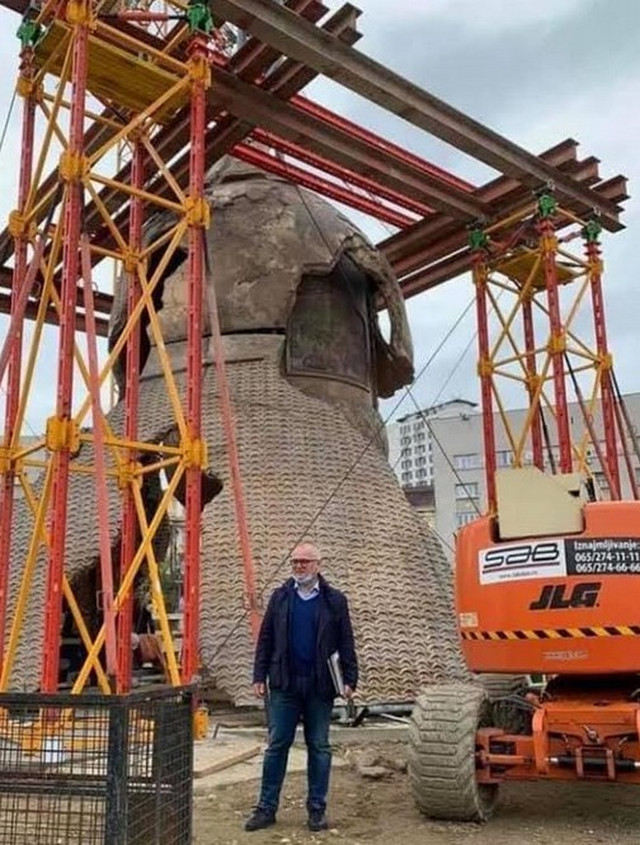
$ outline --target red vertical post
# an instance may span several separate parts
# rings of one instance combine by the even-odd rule
[[[79,277],[79,248],[83,199],[83,180],[85,164],[83,143],[88,57],[88,34],[89,10],[86,4],[73,10],[72,55],[70,121],[69,144],[61,158],[60,175],[65,183],[63,215],[64,239],[63,246],[56,410],[56,415],[48,421],[47,439],[48,447],[53,453],[53,479],[50,518],[50,533],[51,541],[47,564],[47,573],[44,645],[41,685],[43,693],[57,690],[59,663],[60,632],[62,616],[62,582],[65,558],[70,457],[74,439],[74,421],[72,417],[74,350],[77,285]]]
[[[522,300],[522,314],[526,355],[527,385],[530,407],[536,405],[531,424],[531,437],[534,465],[540,469],[544,470],[543,442],[539,410],[540,404],[540,396],[536,399],[536,394],[540,378],[537,373],[535,346],[535,339],[532,308],[532,293],[528,292]]]
[[[204,245],[203,232],[208,223],[208,208],[204,194],[205,159],[206,95],[210,74],[206,41],[202,35],[195,34],[190,46],[190,62],[192,71],[190,129],[190,161],[188,253],[187,408],[187,427],[191,450],[190,462],[186,470],[185,555],[184,564],[184,641],[181,665],[183,682],[189,684],[199,672],[199,640],[202,488],[203,448],[201,419],[202,415],[202,365],[204,272]]]
[[[34,144],[35,104],[33,85],[33,50],[28,47],[23,50],[19,82],[24,98],[22,122],[22,140],[18,195],[18,207],[9,224],[15,241],[15,253],[11,295],[11,318],[15,325],[15,331],[10,343],[8,364],[3,453],[0,449],[0,672],[3,664],[6,623],[7,595],[14,501],[15,472],[10,449],[14,438],[20,392],[22,345],[22,333],[25,309],[18,315],[20,292],[27,283],[27,267],[28,233],[25,227],[24,215],[32,178]]]
[[[138,438],[140,357],[141,326],[138,318],[127,339],[125,349],[124,406],[124,439],[134,443]],[[141,296],[141,288],[138,273],[138,264],[142,241],[144,205],[140,197],[132,196],[129,212],[129,252],[124,269],[127,286],[127,310],[129,319]],[[132,651],[131,640],[133,616],[133,591],[122,602],[118,616],[117,645],[117,692],[122,693],[129,691],[131,684],[132,662]],[[130,474],[123,482],[123,493],[120,558],[120,581],[124,578],[135,555],[138,538],[138,524],[136,508],[131,487],[134,477]],[[141,189],[145,181],[145,149],[139,138],[132,141],[131,182],[132,188]],[[136,455],[129,449],[127,457],[129,468],[133,467]]]
[[[496,469],[496,448],[493,412],[493,367],[490,358],[488,323],[487,296],[488,270],[484,248],[486,237],[483,232],[473,232],[471,244],[475,247],[472,258],[472,271],[476,294],[476,307],[478,338],[478,373],[481,383],[481,399],[483,422],[483,435],[485,458],[485,469],[487,496],[487,505],[489,513],[495,513],[497,508]]]
[[[602,409],[602,418],[605,440],[605,453],[612,485],[610,492],[612,499],[621,499],[621,486],[615,422],[615,401],[611,376],[612,360],[608,349],[602,287],[602,264],[599,240],[600,227],[595,221],[586,225],[583,231],[586,257],[588,263],[597,354],[600,360],[601,376],[600,388]]]
[[[553,198],[545,195],[539,202],[540,214],[537,226],[546,286],[550,328],[549,351],[551,358],[554,386],[554,396],[560,457],[560,472],[570,473],[573,467],[571,447],[571,438],[564,369],[564,358],[566,347],[566,338],[560,315],[560,307],[556,260],[556,237],[551,215],[556,210]]]

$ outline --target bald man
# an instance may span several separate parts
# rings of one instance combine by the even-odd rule
[[[258,830],[275,824],[281,789],[285,774],[289,750],[293,742],[298,721],[302,718],[308,754],[308,791],[307,804],[309,829],[314,832],[327,829],[326,802],[331,766],[331,749],[329,743],[330,718],[336,692],[328,663],[329,657],[337,651],[340,657],[346,697],[351,699],[357,686],[358,669],[347,599],[341,592],[329,585],[320,573],[321,555],[313,544],[305,542],[296,546],[291,555],[292,576],[272,594],[262,624],[256,649],[253,680],[254,692],[260,698],[265,696],[267,681],[269,688],[269,744],[265,753],[260,794],[257,807],[245,826],[248,831]]]

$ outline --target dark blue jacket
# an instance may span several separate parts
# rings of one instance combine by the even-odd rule
[[[332,700],[336,695],[327,661],[332,653],[339,652],[345,684],[355,690],[358,678],[358,668],[353,635],[346,596],[319,576],[319,606],[314,673],[318,695]],[[295,596],[295,581],[291,578],[274,591],[268,603],[257,642],[254,666],[253,683],[264,683],[268,677],[270,687],[274,689],[291,690],[293,680],[293,662],[290,644],[289,627],[291,615],[291,604]]]

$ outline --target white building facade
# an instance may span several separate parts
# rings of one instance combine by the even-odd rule
[[[389,461],[401,485],[406,488],[430,486],[434,484],[434,458],[437,447],[431,432],[430,423],[437,419],[442,420],[477,413],[477,404],[461,399],[456,399],[408,415],[387,426],[387,432],[389,444]]]
[[[434,445],[432,471],[436,505],[436,530],[446,542],[452,544],[455,531],[487,510],[482,415],[476,410],[472,413],[463,412],[443,418],[438,417],[428,420]],[[496,462],[498,468],[511,466],[512,454],[502,422],[495,414]],[[588,468],[593,477],[597,497],[608,498],[608,485],[599,463],[596,450],[592,447],[588,451]],[[570,421],[574,443],[586,433],[582,411],[577,403],[569,406]],[[640,426],[640,393],[625,395],[624,401],[636,436]],[[623,498],[631,497],[631,489],[622,448],[619,447],[619,461]],[[557,467],[559,451],[554,421],[550,414],[547,418],[551,453]],[[520,431],[525,420],[526,410],[507,411],[506,416],[513,430]],[[640,484],[640,461],[636,455],[631,438],[627,437],[626,442],[636,480]],[[605,450],[601,416],[596,412],[593,422],[602,454]],[[532,452],[525,452],[525,463],[532,463]]]

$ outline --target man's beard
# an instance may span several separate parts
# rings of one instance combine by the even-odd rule
[[[303,575],[293,575],[294,579],[297,585],[301,587],[308,587],[312,585],[317,579],[317,574],[305,574]]]

